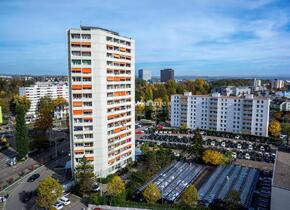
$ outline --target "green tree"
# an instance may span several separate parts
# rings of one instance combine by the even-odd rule
[[[241,201],[239,192],[235,190],[231,190],[233,191],[230,191],[225,200],[226,209],[231,210],[237,210],[241,209]]]
[[[286,134],[287,138],[286,136],[287,140],[286,138],[287,143],[287,145],[290,137],[290,123],[285,123],[283,126],[283,132]]]
[[[56,203],[57,199],[61,196],[63,192],[63,188],[61,184],[55,179],[51,177],[46,177],[46,178],[41,181],[40,181],[39,185],[36,190],[37,195],[36,202],[38,206],[43,208],[48,209],[52,207],[52,205]]]
[[[169,98],[172,94],[176,94],[177,85],[175,81],[176,80],[168,80],[165,84]]]
[[[152,116],[153,108],[151,104],[146,106],[145,107],[145,119],[152,119]]]
[[[192,152],[194,152],[195,156],[195,158],[199,161],[201,160],[203,153],[202,139],[202,135],[201,135],[199,130],[197,129],[194,134],[194,137],[192,139]]]
[[[109,182],[107,186],[107,191],[108,195],[110,195],[112,197],[117,197],[121,195],[125,190],[125,184],[123,180],[118,176],[114,176]]]
[[[93,171],[93,167],[91,163],[89,162],[85,156],[83,156],[76,168],[76,172],[77,188],[79,191],[79,192],[81,195],[88,194],[91,192],[92,187],[96,180]]]
[[[197,202],[199,198],[199,195],[197,190],[195,186],[193,185],[191,185],[182,193],[181,198],[181,202],[187,206],[191,208],[194,208],[195,207]]]
[[[16,106],[18,105],[22,105],[23,107],[24,112],[26,115],[26,113],[29,109],[31,104],[30,100],[27,97],[23,96],[16,95],[12,97],[9,102],[9,108],[12,114],[16,115]]]
[[[16,149],[19,155],[20,159],[26,157],[29,149],[28,134],[28,133],[25,120],[25,113],[26,107],[20,103],[16,105],[16,120],[15,131],[16,131],[15,135]]]
[[[145,199],[148,203],[154,203],[161,199],[161,193],[159,189],[155,184],[151,183],[145,188],[145,189],[143,193],[143,195]]]

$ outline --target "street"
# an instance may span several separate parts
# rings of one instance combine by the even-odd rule
[[[34,191],[37,187],[40,181],[44,179],[44,178],[48,176],[51,176],[56,173],[53,170],[53,168],[61,163],[65,163],[70,158],[68,156],[64,157],[63,157],[58,160],[54,161],[48,165],[47,166],[43,166],[36,170],[33,174],[37,173],[41,175],[40,176],[39,178],[33,182],[27,182],[27,178],[21,181],[19,185],[11,192],[7,201],[4,209],[8,210],[37,209],[37,207],[35,207],[35,197],[33,197],[30,201],[26,203],[22,202],[22,197],[24,192],[27,192]]]

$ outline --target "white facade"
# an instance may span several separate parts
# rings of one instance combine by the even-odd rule
[[[284,87],[285,85],[285,84],[284,80],[280,80],[276,79],[272,81],[272,86],[270,86],[274,89],[280,89]]]
[[[116,171],[120,168],[125,166],[131,160],[135,160],[135,83],[134,79],[135,73],[135,41],[130,38],[118,35],[117,33],[96,27],[82,27],[79,29],[70,29],[68,32],[70,99],[70,123],[71,153],[73,169],[84,155],[94,165],[94,171],[97,176],[105,176]]]
[[[253,81],[252,86],[255,87],[260,87],[261,85],[262,84],[260,79],[258,79],[254,78]]]
[[[197,129],[197,128],[204,129],[237,133],[242,133],[263,136],[268,136],[269,111],[270,99],[261,97],[254,97],[251,95],[247,95],[244,97],[232,97],[222,96],[216,93],[211,96],[205,95],[189,95],[185,96],[179,95],[171,95],[171,126],[178,127],[182,125],[182,122],[186,121],[188,128]],[[186,109],[183,107],[186,111],[186,115],[182,115],[181,102],[181,98],[183,98],[186,97],[187,101]]]
[[[36,119],[37,115],[37,107],[41,97],[45,97],[46,96],[52,98],[50,99],[55,99],[59,97],[61,97],[68,101],[68,92],[69,92],[67,83],[47,82],[37,82],[36,84],[28,87],[20,87],[19,90],[19,95],[21,96],[25,96],[30,100],[31,104],[30,108],[26,114],[26,118],[27,122],[30,122]]]

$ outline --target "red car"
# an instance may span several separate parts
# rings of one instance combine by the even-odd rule
[[[144,131],[136,131],[135,134],[140,134],[138,135],[143,134],[144,134]]]

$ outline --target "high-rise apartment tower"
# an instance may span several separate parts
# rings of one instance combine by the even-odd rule
[[[135,135],[134,131],[135,125],[135,99],[134,95],[135,89],[135,41],[129,38],[112,31],[96,27],[81,26],[80,29],[72,29],[68,30],[68,50],[70,102],[70,127],[71,149],[72,167],[73,171],[83,156],[93,164],[95,175],[103,177],[116,171],[135,159]]]

